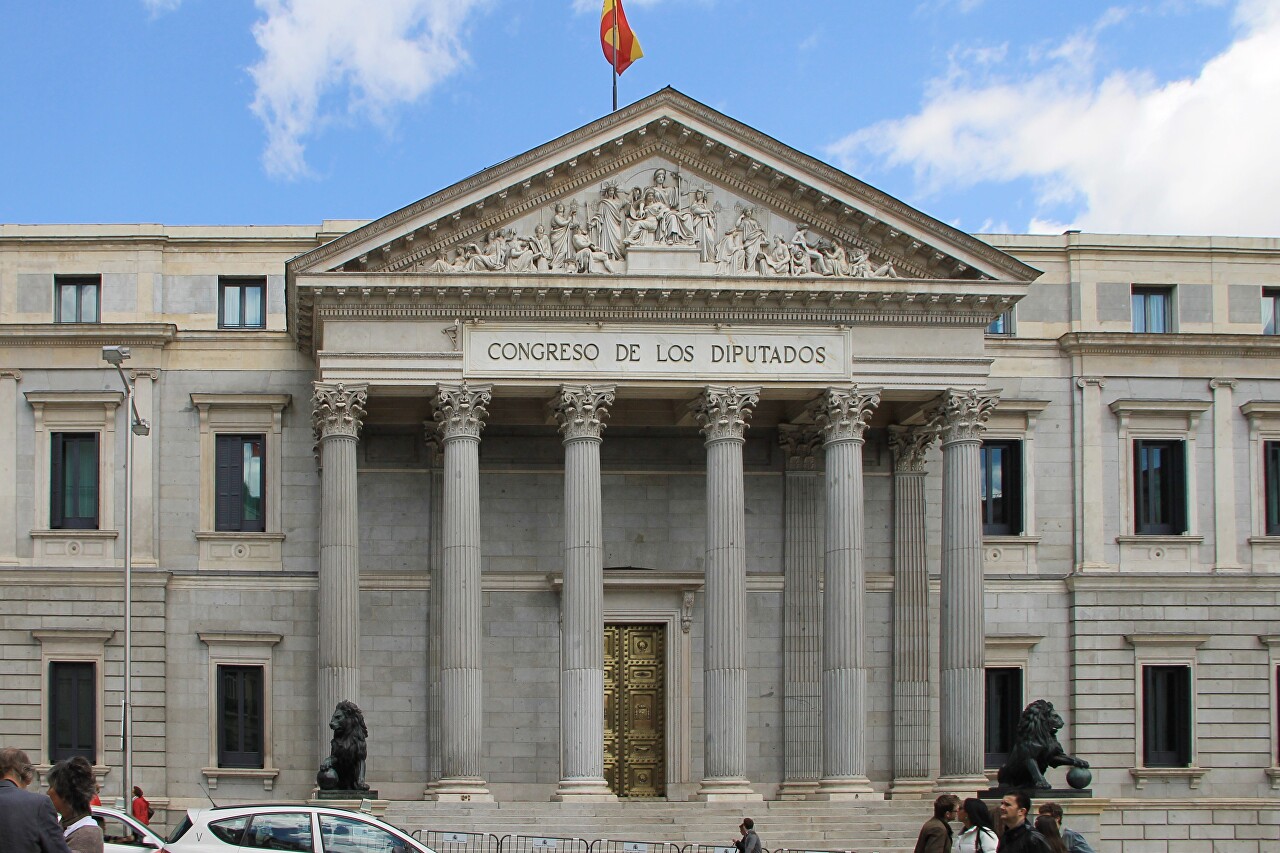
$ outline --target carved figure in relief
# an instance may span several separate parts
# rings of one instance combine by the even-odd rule
[[[894,271],[892,262],[888,262],[878,267],[872,265],[869,258],[869,252],[860,248],[856,253],[851,266],[850,276],[860,278],[897,277],[896,271]]]
[[[734,227],[724,232],[724,235],[715,247],[714,258],[717,265],[717,273],[722,274],[738,272],[743,266],[745,258],[745,250],[741,238],[742,234],[740,228]]]
[[[599,246],[592,242],[579,223],[574,222],[569,225],[571,246],[573,254],[573,266],[567,271],[574,271],[578,273],[587,273],[592,272],[591,265],[593,261],[598,262],[607,272],[612,273],[616,271],[608,255]]]
[[[816,272],[821,275],[829,275],[830,271],[825,256],[814,242],[808,232],[808,225],[802,222],[797,225],[796,231],[792,239],[794,265],[793,274],[802,275],[809,272]]]
[[[539,270],[538,263],[546,258],[536,246],[532,238],[515,237],[512,242],[512,247],[507,266],[508,270],[514,272],[535,272]]]
[[[791,275],[793,268],[791,248],[785,243],[781,235],[775,235],[770,256],[769,265],[775,275]]]
[[[571,251],[569,226],[576,218],[578,208],[576,200],[568,210],[563,203],[556,203],[551,221],[550,238],[552,249],[552,269],[562,269],[567,266]]]
[[[657,242],[662,220],[667,208],[665,204],[658,200],[652,190],[647,190],[644,194],[642,205],[638,210],[631,209],[632,226],[625,240],[626,245],[650,245]]]
[[[550,270],[553,256],[553,248],[545,226],[540,224],[535,227],[533,236],[529,240],[530,247],[537,253],[536,266],[539,271],[545,271]]]
[[[708,193],[704,190],[695,190],[689,210],[692,238],[700,248],[700,260],[705,263],[714,258],[713,242],[717,223],[716,212],[711,206]]]
[[[450,273],[455,271],[447,256],[447,252],[441,250],[436,253],[435,258],[425,271],[431,273]]]
[[[851,267],[845,250],[839,240],[833,239],[829,245],[822,248],[828,267],[832,275],[841,276],[847,276],[851,274]]]
[[[622,259],[625,254],[626,218],[627,202],[621,198],[616,184],[611,182],[604,185],[601,198],[598,204],[596,215],[592,217],[589,224],[601,249],[612,259]]]

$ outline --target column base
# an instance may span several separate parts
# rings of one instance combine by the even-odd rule
[[[935,781],[927,778],[901,778],[893,781],[887,794],[887,799],[927,799],[932,798],[935,791]]]
[[[986,790],[991,786],[984,773],[976,774],[945,776],[938,779],[935,784],[933,790],[938,793],[971,792],[975,795]]]
[[[427,796],[434,801],[445,802],[471,802],[490,803],[495,802],[494,798],[488,790],[484,780],[476,778],[448,778],[440,780],[427,792]]]
[[[604,779],[577,779],[561,780],[556,791],[550,799],[554,802],[614,802],[618,799]]]
[[[744,777],[736,779],[702,779],[698,792],[694,795],[693,800],[708,802],[749,801],[763,801],[763,795],[755,791]]]
[[[820,780],[817,791],[812,795],[811,799],[822,801],[879,800],[885,799],[883,793],[876,791],[866,777],[841,777]]]
[[[803,800],[811,798],[818,790],[818,780],[791,780],[782,782],[777,794],[777,800]]]

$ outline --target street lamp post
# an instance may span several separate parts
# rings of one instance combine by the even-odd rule
[[[135,436],[148,436],[151,424],[140,416],[134,398],[134,385],[122,369],[123,361],[132,357],[128,346],[111,345],[102,347],[102,358],[115,367],[125,389],[130,428],[127,436],[125,462],[124,557],[124,646],[121,745],[124,763],[122,781],[124,811],[131,813],[131,801],[133,768],[132,753],[132,704],[131,700],[132,636],[131,628],[132,592],[133,449]]]

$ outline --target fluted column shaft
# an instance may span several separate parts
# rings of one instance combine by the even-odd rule
[[[875,795],[866,774],[866,733],[865,598],[863,478],[862,454],[865,430],[879,399],[879,392],[829,388],[810,408],[824,438],[826,498],[822,649],[823,730],[823,776],[817,796],[826,799],[848,799]]]
[[[441,633],[442,525],[443,491],[443,449],[436,424],[432,421],[427,423],[425,437],[430,461],[428,525],[429,535],[428,555],[430,579],[428,603],[428,623],[427,674],[429,689],[427,700],[427,769],[428,795],[441,776],[441,748],[440,725],[442,696],[440,663]]]
[[[491,395],[489,386],[439,386],[435,414],[443,446],[443,489],[440,594],[441,620],[441,777],[434,792],[437,799],[490,800],[480,765],[483,723],[482,606],[478,451],[481,431]]]
[[[743,475],[743,448],[747,418],[758,399],[759,388],[708,387],[692,410],[704,433],[707,452],[707,538],[705,558],[706,588],[706,632],[704,656],[704,776],[698,796],[704,799],[758,799],[746,777],[746,597],[745,510]]]
[[[890,445],[894,458],[893,491],[894,514],[893,673],[894,763],[891,796],[919,796],[931,790],[930,768],[929,665],[928,571],[926,545],[925,454],[936,434],[926,427],[909,430],[899,428],[891,430]]]
[[[822,434],[815,428],[781,424],[778,431],[786,459],[784,486],[784,746],[784,780],[778,796],[783,799],[802,799],[816,791],[822,768],[821,743],[821,588],[823,541],[822,490],[817,465]]]
[[[604,778],[603,530],[600,463],[600,449],[603,420],[613,399],[613,387],[564,386],[556,403],[555,412],[561,426],[565,455],[564,499],[565,503],[565,563],[561,605],[561,777],[556,799],[591,800],[614,799]]]
[[[995,394],[972,392],[947,391],[934,417],[942,439],[943,469],[941,584],[941,639],[940,716],[946,723],[940,727],[941,766],[940,787],[984,783],[985,625],[981,513],[980,444],[986,421],[997,400]]]
[[[316,383],[313,398],[314,413],[313,430],[318,441],[321,470],[320,564],[318,598],[318,693],[321,748],[326,750],[329,739],[328,720],[340,701],[359,702],[360,675],[359,666],[360,618],[357,486],[357,440],[366,406],[366,386]]]

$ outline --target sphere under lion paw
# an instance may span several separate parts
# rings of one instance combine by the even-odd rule
[[[1092,776],[1091,771],[1085,768],[1077,767],[1073,767],[1066,773],[1066,779],[1071,788],[1079,790],[1088,787],[1092,780]]]

